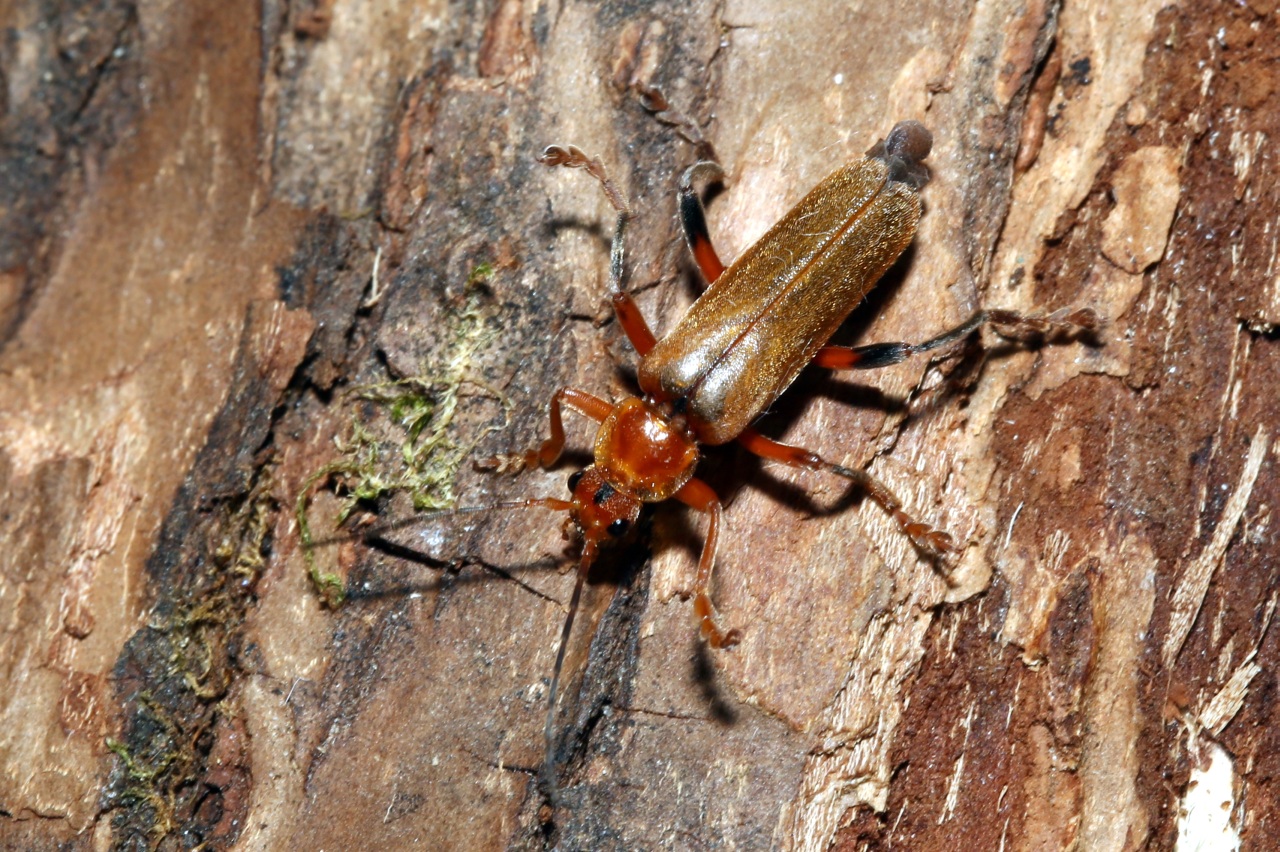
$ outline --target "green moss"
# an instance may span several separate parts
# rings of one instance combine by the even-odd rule
[[[491,264],[478,264],[469,275],[462,305],[447,315],[439,353],[416,375],[385,382],[353,386],[342,399],[353,410],[347,434],[337,442],[338,457],[309,476],[296,502],[295,509],[309,575],[324,605],[335,607],[345,599],[345,581],[340,575],[320,569],[315,557],[315,541],[307,514],[317,489],[329,487],[341,502],[337,523],[341,524],[359,507],[396,494],[406,494],[417,512],[446,509],[456,505],[455,481],[458,468],[483,437],[506,423],[492,423],[463,441],[456,436],[453,428],[463,388],[470,386],[508,406],[505,397],[471,372],[476,354],[497,340],[498,328],[492,317],[482,309],[484,290],[480,285],[494,274]]]
[[[121,803],[146,810],[148,816],[147,825],[154,845],[174,830],[176,806],[171,775],[185,776],[186,764],[190,764],[190,756],[183,747],[185,738],[180,737],[177,727],[165,711],[149,694],[144,693],[137,698],[140,713],[145,714],[146,727],[155,734],[148,738],[142,748],[130,749],[125,743],[109,738],[105,741],[108,749],[120,759],[125,775],[123,783],[116,786]]]
[[[271,495],[271,467],[260,469],[242,496],[219,504],[219,518],[207,526],[207,546],[197,547],[212,558],[191,557],[192,572],[182,574],[182,589],[170,589],[169,604],[156,607],[146,627],[132,636],[124,653],[130,680],[145,686],[129,698],[123,740],[107,739],[106,746],[120,761],[111,789],[117,837],[139,835],[154,849],[191,821],[200,796],[199,778],[206,772],[211,731],[221,715],[236,715],[223,701],[236,674],[229,649],[249,602],[252,581],[261,565],[277,505]]]

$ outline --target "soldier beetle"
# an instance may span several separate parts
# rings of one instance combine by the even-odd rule
[[[831,473],[854,483],[890,515],[919,551],[936,560],[960,549],[949,534],[912,517],[889,488],[865,471],[835,464],[810,451],[769,439],[751,425],[809,364],[832,369],[880,368],[955,343],[987,323],[1005,337],[1090,332],[1100,324],[1090,308],[1043,317],[1000,310],[981,310],[959,325],[921,343],[885,343],[854,347],[827,345],[830,337],[914,238],[921,211],[919,192],[931,177],[924,161],[933,145],[930,132],[917,121],[902,121],[863,156],[829,175],[738,259],[726,268],[712,245],[697,184],[723,175],[718,163],[705,158],[686,170],[678,185],[680,217],[688,247],[708,286],[671,333],[657,340],[624,284],[624,235],[632,210],[599,161],[570,145],[548,147],[538,159],[547,166],[583,169],[599,183],[616,213],[608,281],[613,312],[637,354],[640,394],[613,403],[572,387],[559,388],[550,400],[550,437],[528,452],[499,455],[477,463],[481,469],[504,472],[555,465],[566,443],[561,413],[566,407],[598,423],[591,464],[569,476],[570,499],[542,497],[501,504],[567,512],[583,545],[547,700],[545,778],[554,799],[553,732],[559,681],[583,584],[603,542],[624,536],[636,521],[644,504],[674,499],[708,517],[693,590],[693,607],[703,635],[713,648],[729,648],[741,640],[740,629],[723,629],[710,598],[711,577],[722,525],[722,505],[713,489],[694,475],[703,446],[737,442],[756,456],[794,467]],[[693,141],[700,141],[696,128],[652,90],[645,93],[651,108]]]

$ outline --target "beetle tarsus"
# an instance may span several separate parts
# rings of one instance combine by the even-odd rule
[[[699,593],[695,596],[694,605],[695,613],[699,619],[703,636],[711,647],[715,649],[726,649],[739,644],[743,636],[741,629],[735,628],[723,632],[716,623],[712,604],[708,595],[704,593]]]
[[[622,193],[612,181],[599,160],[591,158],[574,145],[553,145],[544,150],[538,161],[546,165],[583,169],[598,181],[617,214],[610,254],[609,289],[615,313],[621,326],[639,355],[643,357],[654,347],[656,339],[631,296],[624,288],[625,266],[625,231],[632,213]]]
[[[923,522],[915,521],[903,511],[899,510],[893,515],[903,531],[918,549],[934,558],[942,558],[958,550],[953,537],[948,533]]]
[[[717,160],[713,147],[694,120],[671,105],[663,93],[659,88],[636,81],[632,86],[644,108],[653,114],[657,120],[675,128],[679,135],[694,146],[699,160]]]
[[[1097,313],[1089,308],[1063,310],[1047,315],[1026,315],[1013,311],[1001,309],[993,309],[983,312],[985,319],[1000,336],[1019,341],[1093,335],[1101,330],[1103,323]]]
[[[600,182],[611,204],[618,213],[626,216],[630,216],[630,209],[622,193],[608,176],[601,160],[591,157],[575,145],[549,145],[536,160],[549,167],[581,168]]]
[[[529,451],[522,453],[500,453],[483,459],[475,460],[474,465],[477,470],[502,475],[513,475],[521,473],[536,462],[537,451]]]

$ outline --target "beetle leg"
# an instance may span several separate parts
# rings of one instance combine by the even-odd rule
[[[944,347],[962,339],[983,325],[990,324],[997,333],[1006,338],[1020,340],[1092,333],[1100,327],[1101,321],[1093,309],[1085,308],[1067,312],[1060,312],[1047,316],[1030,316],[1007,310],[997,309],[979,311],[963,323],[920,344],[896,343],[883,343],[856,347],[826,346],[819,349],[812,362],[816,366],[834,369],[873,369],[900,363],[910,356]]]
[[[694,145],[696,154],[699,159],[713,161],[717,159],[714,149],[694,120],[671,105],[659,88],[637,81],[632,84],[645,109],[651,112],[658,121],[674,127],[685,140]]]
[[[660,89],[639,82],[632,84],[643,105],[661,122],[673,126],[684,139],[694,145],[698,162],[684,172],[679,184],[679,206],[682,228],[689,248],[707,284],[714,282],[725,269],[711,241],[703,205],[693,183],[698,180],[718,181],[724,177],[723,169],[716,160],[714,149],[692,119],[672,106]]]
[[[632,213],[622,193],[608,176],[600,160],[591,158],[580,149],[573,145],[562,146],[548,146],[538,158],[539,162],[552,167],[581,168],[598,181],[617,215],[611,246],[609,284],[612,305],[622,328],[638,354],[642,357],[655,346],[656,338],[630,294],[623,289],[625,270],[625,230]]]
[[[1013,311],[997,309],[988,310],[983,313],[996,332],[1005,338],[1018,340],[1055,337],[1065,335],[1090,335],[1099,331],[1104,323],[1091,307],[1071,310],[1062,310],[1046,316],[1026,315]]]
[[[707,284],[713,283],[723,273],[725,266],[719,257],[711,240],[702,201],[695,187],[695,181],[702,179],[718,180],[724,177],[723,169],[715,161],[703,160],[696,163],[685,171],[679,183],[679,205],[681,222],[687,244]]]
[[[706,483],[695,478],[688,481],[673,497],[694,509],[708,515],[708,526],[701,555],[699,561],[694,590],[694,609],[700,622],[702,634],[713,648],[726,648],[737,644],[741,639],[741,631],[735,628],[725,632],[720,630],[715,621],[714,609],[710,598],[709,589],[717,545],[722,507],[717,495]]]
[[[901,502],[886,485],[865,471],[834,464],[805,449],[784,444],[765,437],[753,428],[748,428],[737,439],[742,446],[752,453],[764,459],[781,462],[790,466],[811,470],[826,471],[854,482],[873,500],[893,518],[916,547],[934,557],[940,557],[951,552],[956,552],[958,548],[949,534],[930,525],[916,520],[905,511]]]
[[[538,447],[522,453],[500,454],[475,462],[478,469],[500,473],[518,473],[528,468],[538,467],[549,468],[557,461],[564,447],[565,439],[561,410],[562,404],[597,422],[603,422],[613,410],[614,406],[606,401],[580,390],[562,386],[553,394],[550,405],[550,437]]]

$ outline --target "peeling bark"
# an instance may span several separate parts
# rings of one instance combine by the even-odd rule
[[[0,845],[9,848],[641,848],[924,849],[1169,848],[1194,831],[1239,835],[1243,849],[1267,849],[1280,821],[1275,709],[1277,545],[1280,276],[1276,270],[1277,14],[1273,4],[956,4],[812,9],[803,4],[266,3],[250,12],[212,3],[59,5],[8,3],[0,174],[0,467],[7,506],[0,559]],[[916,243],[837,341],[924,340],[983,306],[1032,311],[1090,305],[1109,320],[1100,345],[1013,346],[985,336],[936,359],[853,376],[804,375],[760,424],[765,433],[877,473],[922,517],[968,543],[946,578],[915,552],[882,512],[823,476],[761,466],[733,449],[710,452],[699,471],[728,502],[714,595],[724,623],[744,629],[740,647],[712,653],[698,641],[688,595],[703,521],[660,505],[631,542],[602,557],[570,644],[556,725],[563,806],[549,809],[536,784],[546,692],[572,578],[560,518],[540,510],[423,517],[410,504],[455,498],[463,505],[564,493],[564,478],[586,455],[514,480],[472,471],[470,458],[528,446],[545,435],[546,399],[564,383],[612,400],[632,392],[633,355],[605,307],[609,205],[584,175],[542,169],[532,159],[548,142],[574,143],[605,162],[638,213],[629,234],[628,285],[658,333],[672,326],[699,288],[674,220],[674,180],[696,151],[643,110],[629,87],[654,84],[701,125],[728,172],[708,211],[721,255],[735,257],[836,164],[862,153],[899,118],[922,119],[936,138]],[[402,456],[393,411],[419,429],[417,467],[334,530],[359,447]],[[308,570],[340,582],[346,603],[325,609]],[[292,508],[302,493],[316,546],[304,548]],[[590,424],[570,423],[573,446],[589,447]],[[371,548],[352,529],[380,531]]]

